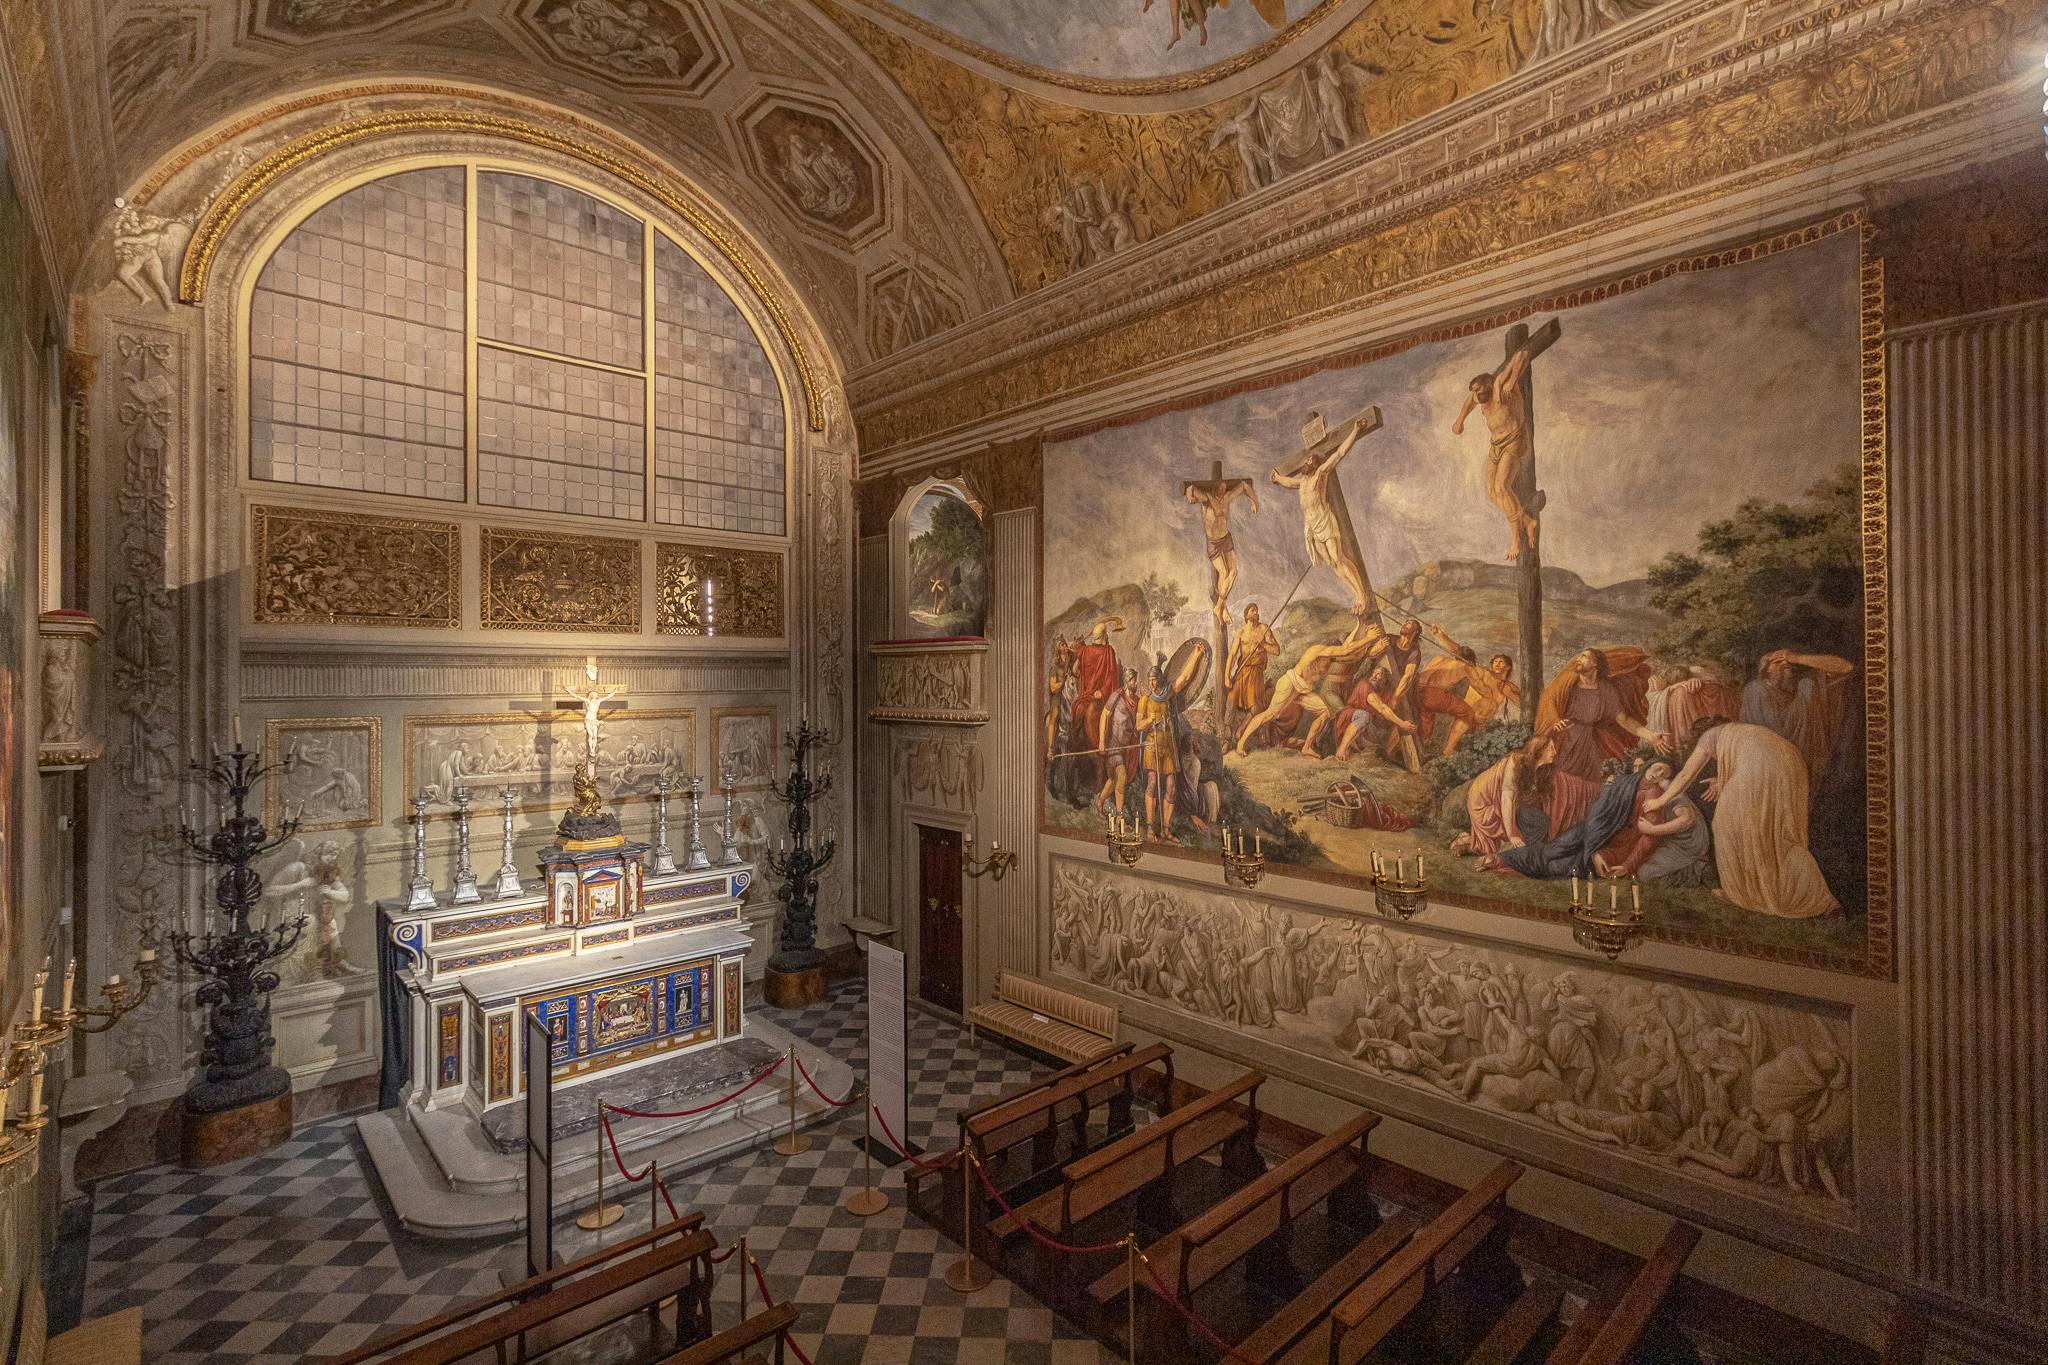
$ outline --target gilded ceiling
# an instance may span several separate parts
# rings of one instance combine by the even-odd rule
[[[970,0],[17,0],[0,8],[13,107],[38,179],[32,193],[74,279],[105,266],[104,232],[117,193],[147,199],[151,172],[213,128],[321,91],[350,90],[345,115],[368,113],[388,88],[417,104],[436,82],[465,82],[563,108],[656,150],[756,233],[829,330],[847,368],[861,367],[1281,184],[1298,191],[1343,154],[1487,89],[1653,7],[1655,0],[1157,0],[1119,5]]]

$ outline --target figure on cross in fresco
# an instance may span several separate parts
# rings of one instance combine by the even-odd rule
[[[1516,350],[1497,371],[1482,373],[1470,379],[1467,396],[1451,428],[1453,435],[1463,435],[1465,420],[1476,406],[1483,413],[1491,435],[1486,477],[1486,494],[1507,520],[1512,538],[1506,560],[1517,561],[1525,550],[1537,548],[1541,523],[1538,517],[1548,498],[1534,487],[1534,446],[1523,386],[1533,352],[1527,345]]]
[[[1230,526],[1230,504],[1240,496],[1247,498],[1251,512],[1258,512],[1259,506],[1254,484],[1249,478],[1224,478],[1221,461],[1213,461],[1211,475],[1207,481],[1187,481],[1182,484],[1186,500],[1201,507],[1206,540],[1206,554],[1212,569],[1212,613],[1220,624],[1227,619],[1227,600],[1238,575],[1238,561]]]
[[[1274,483],[1297,491],[1303,512],[1305,541],[1312,567],[1319,565],[1330,567],[1350,590],[1352,613],[1363,621],[1372,595],[1360,552],[1336,476],[1336,467],[1362,437],[1379,428],[1381,421],[1377,406],[1355,418],[1333,439],[1319,412],[1311,411],[1301,430],[1303,449],[1294,460],[1272,471]]]

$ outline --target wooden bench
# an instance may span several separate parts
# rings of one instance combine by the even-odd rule
[[[1699,1228],[1679,1221],[1673,1225],[1656,1251],[1646,1259],[1618,1298],[1609,1303],[1589,1303],[1547,1358],[1550,1365],[1620,1365],[1631,1358],[1651,1330],[1664,1303],[1701,1236]]]
[[[1224,1166],[1250,1176],[1261,1169],[1255,1146],[1259,1117],[1255,1092],[1266,1079],[1262,1073],[1251,1072],[1172,1111],[1152,1123],[1062,1168],[1062,1184],[992,1224],[991,1233],[1004,1240],[1021,1231],[1026,1218],[1069,1241],[1076,1226],[1218,1147],[1224,1147]],[[1231,1106],[1239,1099],[1246,1101],[1246,1113],[1236,1112]]]
[[[764,1310],[735,1327],[661,1359],[655,1365],[726,1365],[740,1360],[742,1352],[772,1339],[775,1343],[773,1363],[781,1365],[785,1359],[784,1336],[797,1318],[795,1306],[785,1304]]]
[[[1055,1083],[1014,1097],[1001,1104],[981,1108],[961,1120],[962,1144],[970,1142],[983,1160],[997,1158],[1028,1139],[1035,1143],[1035,1165],[1040,1169],[1050,1165],[1063,1108],[1079,1139],[1096,1104],[1105,1100],[1110,1104],[1109,1123],[1112,1130],[1130,1128],[1138,1075],[1155,1062],[1164,1062],[1167,1093],[1172,1093],[1172,1049],[1161,1042],[1136,1051],[1125,1043],[1106,1056],[1066,1068]]]
[[[1378,1114],[1364,1111],[1144,1250],[1145,1256],[1164,1272],[1182,1304],[1193,1305],[1195,1293],[1240,1260],[1246,1260],[1249,1275],[1267,1283],[1295,1277],[1279,1241],[1296,1218],[1328,1199],[1339,1217],[1369,1232],[1379,1220],[1364,1183],[1368,1167],[1367,1136],[1380,1120]],[[1129,1267],[1121,1264],[1095,1281],[1091,1293],[1104,1304],[1127,1291]],[[1151,1275],[1140,1272],[1139,1281],[1157,1290]]]
[[[1002,1034],[1041,1052],[1070,1061],[1084,1061],[1113,1049],[1120,1024],[1117,1007],[1092,1001],[1021,974],[1005,970],[998,973],[997,999],[973,1007],[967,1012],[971,1036],[978,1027]]]
[[[671,1297],[676,1298],[676,1340],[697,1341],[709,1333],[709,1256],[718,1243],[698,1225],[703,1215],[696,1214],[429,1319],[400,1328],[346,1355],[325,1358],[328,1365],[357,1365],[375,1360],[400,1365],[497,1365],[511,1346],[521,1359],[555,1349],[643,1309],[651,1311]]]
[[[1504,1263],[1506,1193],[1524,1170],[1518,1163],[1504,1161],[1407,1241],[1405,1245],[1338,1303],[1330,1315],[1327,1350],[1302,1358],[1325,1358],[1333,1365],[1357,1365],[1464,1264],[1485,1250]]]
[[[1318,1276],[1305,1289],[1237,1346],[1237,1355],[1264,1365],[1284,1359],[1318,1359],[1312,1352],[1298,1356],[1305,1340],[1326,1324],[1336,1304],[1403,1247],[1423,1225],[1408,1213],[1395,1213],[1384,1220],[1379,1227]]]

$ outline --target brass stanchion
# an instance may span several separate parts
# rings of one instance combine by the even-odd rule
[[[785,1156],[793,1156],[807,1152],[812,1146],[810,1136],[797,1132],[797,1092],[798,1066],[794,1045],[790,1044],[786,1058],[786,1064],[789,1068],[789,1124],[787,1133],[774,1144],[774,1151]]]
[[[960,1166],[963,1185],[963,1220],[961,1234],[962,1255],[947,1269],[944,1281],[949,1288],[964,1294],[976,1292],[990,1283],[993,1274],[989,1267],[976,1261],[972,1252],[972,1181],[974,1173],[974,1157],[964,1141],[960,1151]]]
[[[873,1148],[872,1129],[872,1118],[874,1111],[868,1086],[863,1084],[865,1142],[864,1147],[864,1189],[849,1194],[842,1206],[849,1212],[860,1217],[872,1216],[889,1207],[890,1201],[888,1194],[874,1187],[872,1177]]]
[[[603,1108],[601,1096],[594,1096],[594,1110],[596,1117],[594,1132],[596,1142],[597,1180],[595,1203],[575,1220],[578,1228],[595,1231],[610,1226],[624,1216],[624,1206],[606,1203],[604,1197],[604,1165],[605,1161]]]
[[[1127,1365],[1135,1365],[1136,1359],[1135,1351],[1137,1336],[1136,1330],[1137,1264],[1137,1241],[1134,1233],[1127,1233],[1124,1238],[1127,1252]]]
[[[660,1224],[659,1213],[660,1183],[658,1173],[658,1161],[651,1159],[648,1173],[649,1181],[650,1213],[650,1231],[657,1230]]]
[[[748,1286],[753,1259],[747,1248],[747,1240],[743,1235],[737,1242],[736,1258],[739,1267],[740,1289],[740,1320],[743,1324],[748,1319]],[[760,1357],[756,1354],[741,1357],[740,1365],[761,1365]]]

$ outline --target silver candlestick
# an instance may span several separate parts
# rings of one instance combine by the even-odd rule
[[[721,865],[729,866],[741,862],[736,834],[734,796],[735,778],[731,766],[727,765],[721,768],[721,788],[724,798],[724,813],[720,828],[721,855],[719,860]]]
[[[471,862],[470,791],[465,787],[457,787],[454,796],[457,814],[457,863],[452,889],[451,902],[455,904],[469,904],[478,902],[482,899]]]
[[[656,841],[654,852],[653,872],[658,875],[673,873],[678,870],[669,841],[668,814],[668,799],[673,780],[665,773],[656,781]]]
[[[689,834],[686,850],[685,867],[690,870],[706,869],[712,866],[701,838],[700,799],[703,783],[701,777],[693,775],[687,779],[686,789],[689,800]]]
[[[516,897],[524,892],[514,854],[514,831],[515,789],[509,785],[501,788],[500,793],[502,809],[502,863],[497,872],[494,893],[496,898]]]
[[[423,788],[411,803],[411,817],[414,828],[413,873],[409,886],[407,909],[413,910],[434,908],[438,902],[427,872],[426,849],[426,810],[428,802],[427,790]]]

